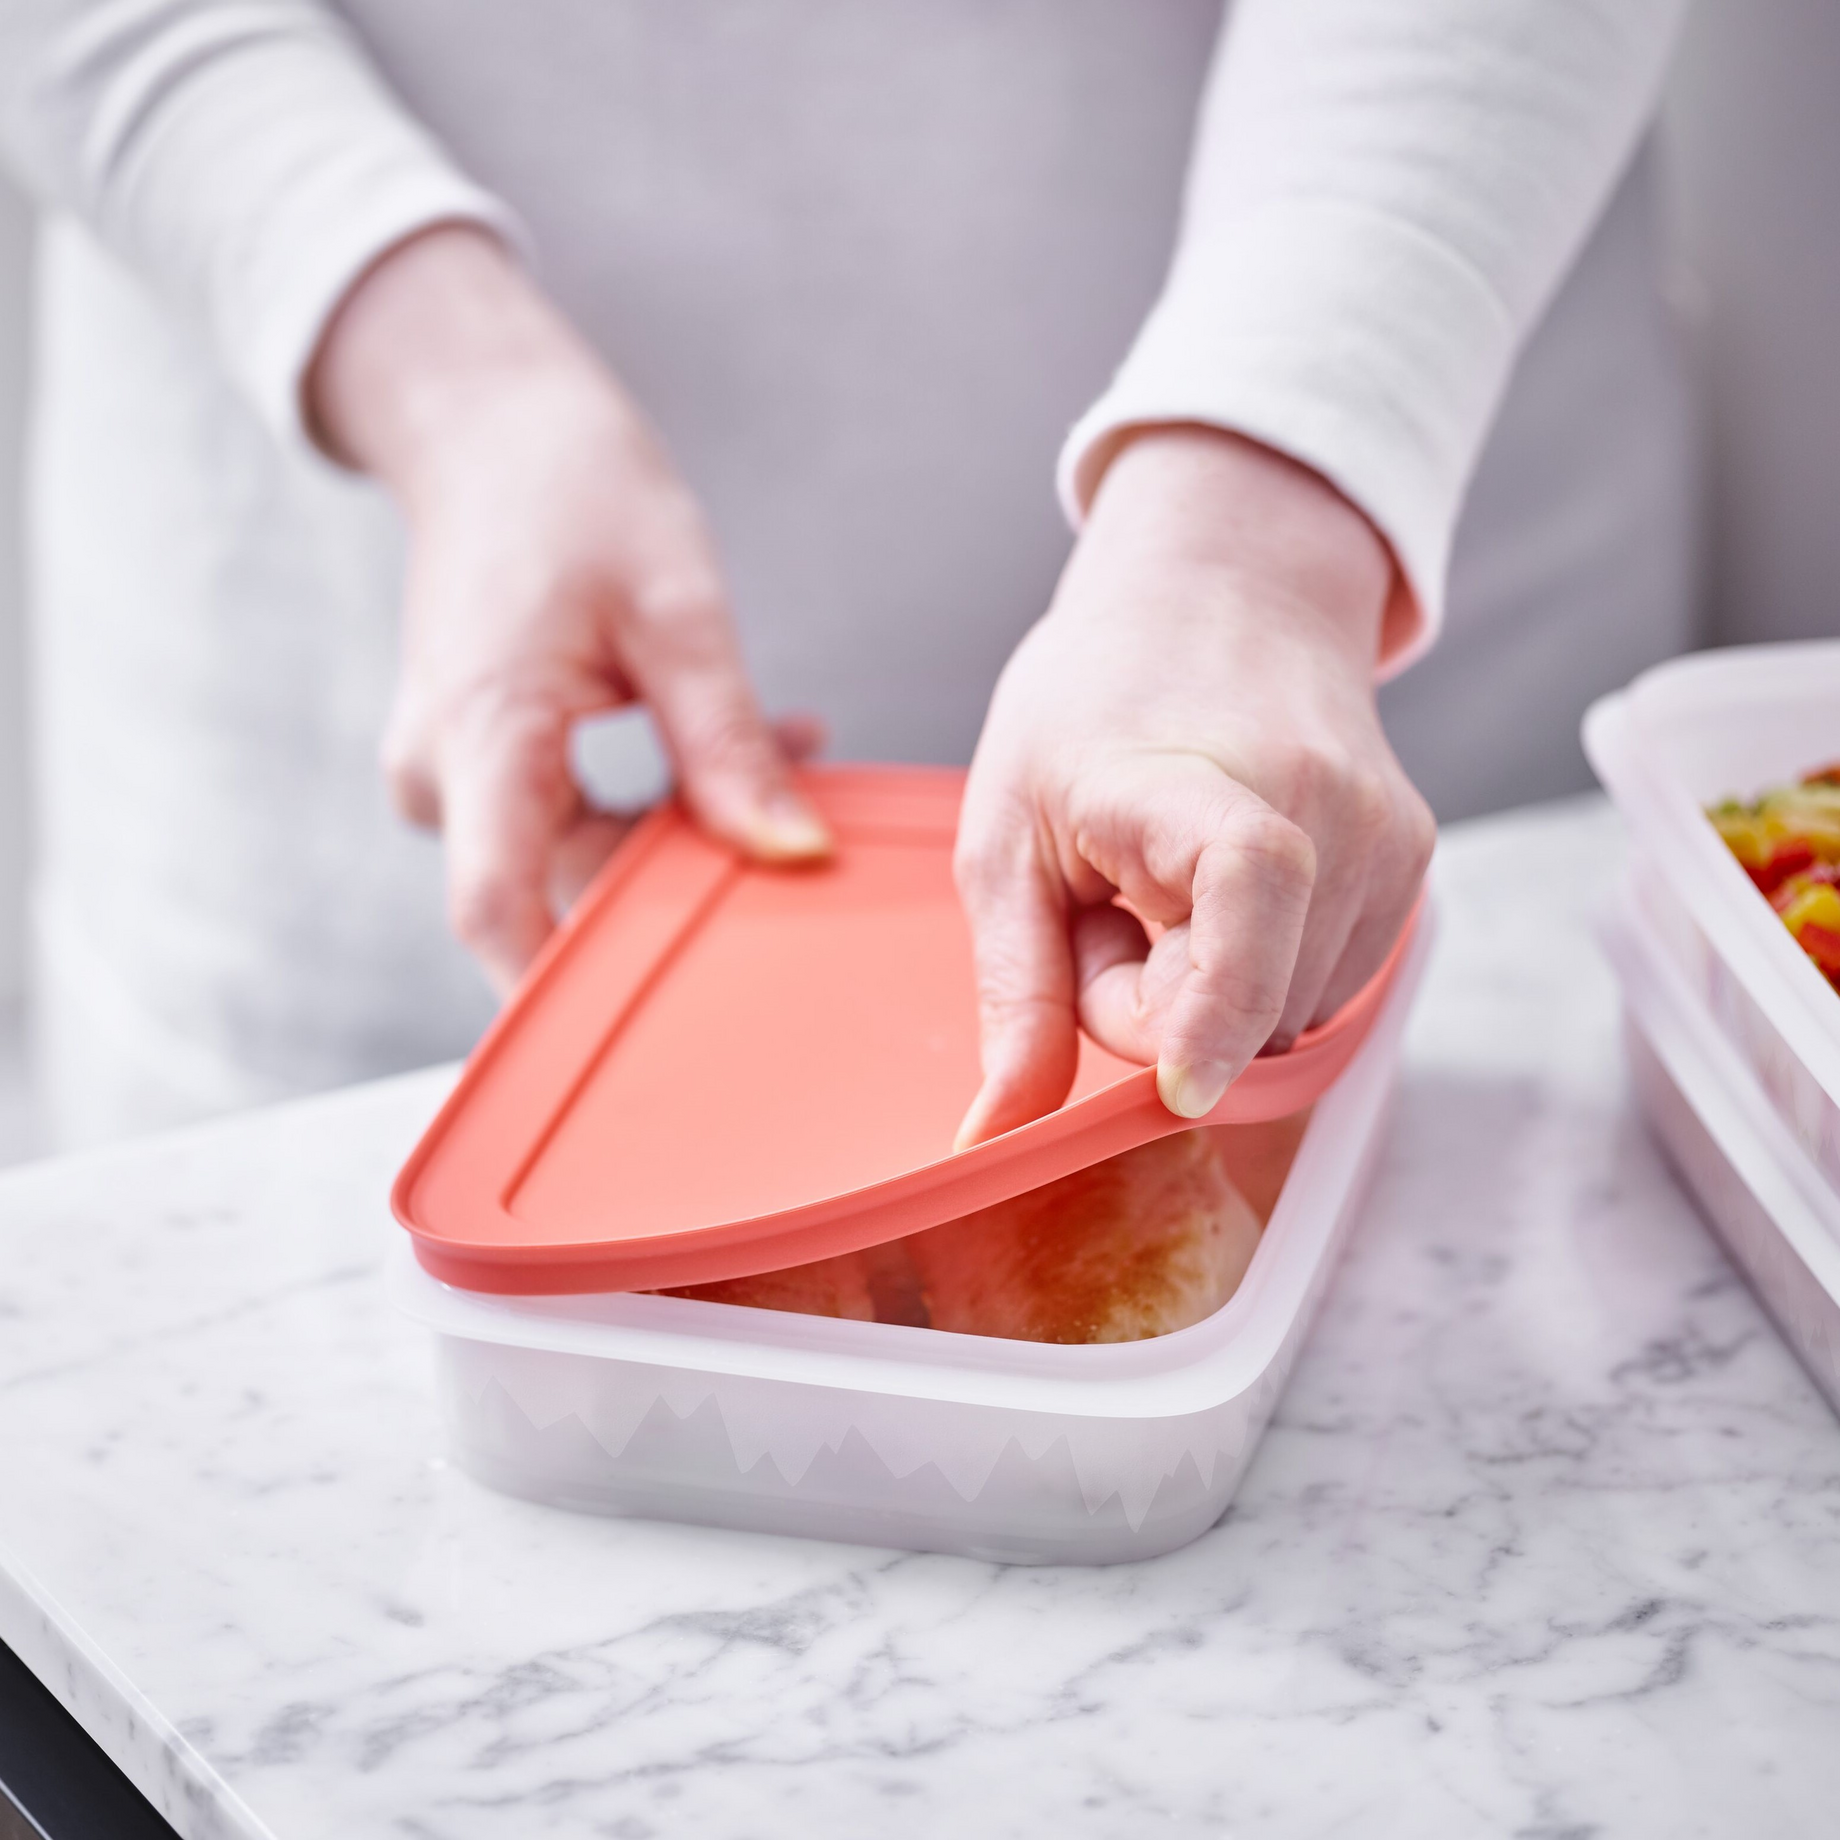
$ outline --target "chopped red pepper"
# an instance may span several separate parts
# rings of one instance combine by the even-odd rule
[[[1802,948],[1835,987],[1840,989],[1840,933],[1812,922],[1806,922],[1801,927],[1797,936]]]
[[[1780,915],[1808,888],[1817,885],[1840,885],[1840,863],[1817,862],[1783,880],[1767,897],[1773,909]]]
[[[1762,893],[1769,897],[1790,877],[1808,870],[1817,862],[1813,848],[1805,840],[1793,839],[1778,845],[1767,860],[1759,865],[1744,864],[1747,873]]]
[[[1840,993],[1840,799],[1840,763],[1840,759],[1805,775],[1797,787],[1779,787],[1750,800],[1730,798],[1708,808],[1707,814],[1731,853],[1832,988]]]

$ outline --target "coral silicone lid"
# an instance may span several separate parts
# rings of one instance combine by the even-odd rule
[[[1189,1124],[1159,1103],[1153,1070],[1116,1058],[1082,1037],[1076,1086],[1058,1112],[958,1155],[951,1140],[980,1080],[969,934],[953,886],[950,859],[964,775],[950,770],[878,767],[809,769],[803,782],[838,839],[835,859],[816,869],[762,869],[708,840],[674,807],[651,814],[602,870],[474,1053],[453,1092],[400,1173],[391,1200],[423,1266],[442,1281],[480,1291],[529,1293],[640,1289],[712,1281],[864,1248],[968,1213]],[[1287,1115],[1314,1101],[1346,1065],[1371,1024],[1404,949],[1404,938],[1380,974],[1328,1023],[1246,1069],[1205,1122],[1247,1122]]]

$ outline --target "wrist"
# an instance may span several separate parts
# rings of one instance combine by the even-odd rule
[[[1227,431],[1195,425],[1145,427],[1117,451],[1098,486],[1083,543],[1098,539],[1117,549],[1127,566],[1172,566],[1215,576],[1236,603],[1291,613],[1358,657],[1366,671],[1378,660],[1382,624],[1396,570],[1390,548],[1366,516],[1318,473],[1269,447]]]
[[[435,493],[442,473],[511,414],[527,413],[554,399],[572,404],[618,394],[596,357],[528,281],[495,236],[469,225],[442,225],[421,233],[388,251],[352,288],[328,324],[307,375],[304,396],[309,429],[330,457],[377,477],[409,508]]]

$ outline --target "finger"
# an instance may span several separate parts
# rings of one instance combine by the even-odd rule
[[[596,812],[583,815],[563,831],[552,852],[547,879],[547,899],[552,914],[567,914],[606,861],[630,833],[637,819],[616,813]]]
[[[380,759],[393,804],[406,821],[422,829],[439,830],[441,823],[440,792],[420,725],[410,714],[400,696],[386,727]]]
[[[1183,947],[1188,960],[1163,1027],[1158,1058],[1158,1089],[1167,1107],[1182,1117],[1200,1117],[1218,1103],[1227,1087],[1266,1042],[1281,1017],[1304,928],[1314,876],[1314,852],[1307,835],[1242,788],[1227,780],[1209,832],[1194,858],[1191,914]]]
[[[1359,922],[1365,898],[1364,877],[1349,870],[1360,865],[1343,865],[1334,882],[1313,888],[1296,960],[1280,1016],[1264,1047],[1272,1052],[1287,1048],[1320,1012],[1331,977],[1342,961]]]
[[[1084,1030],[1109,1051],[1148,1065],[1156,1060],[1157,1042],[1142,1000],[1142,978],[1152,943],[1137,917],[1117,905],[1103,904],[1080,909],[1073,917],[1071,930],[1077,1017]]]
[[[1137,999],[1157,1040],[1158,1088],[1168,1108],[1185,1117],[1206,1113],[1271,1034],[1282,1014],[1310,903],[1316,857],[1309,837],[1235,779],[1193,756],[1115,762],[1081,789],[1074,829],[1081,853],[1144,915],[1169,926],[1147,959]]]
[[[441,794],[451,924],[459,937],[478,957],[501,996],[514,984],[554,927],[548,887],[552,853],[559,838],[580,814],[579,795],[569,769],[566,724],[545,711],[501,708],[456,723],[444,739]]]
[[[1385,880],[1388,862],[1399,854],[1407,802],[1415,796],[1402,774],[1394,777],[1349,759],[1331,766],[1315,822],[1305,820],[1319,844],[1319,870],[1284,1010],[1269,1046],[1284,1048],[1321,1013],[1331,977],[1336,974],[1372,902],[1374,882]]]
[[[1142,976],[1152,947],[1149,937],[1136,917],[1117,905],[1104,904],[1083,908],[1074,915],[1071,930],[1077,1017],[1084,1030],[1110,1052],[1147,1064],[1155,1061],[1158,1046],[1142,1001]]]
[[[1058,881],[1037,856],[1026,831],[959,859],[959,886],[973,938],[979,1008],[982,1084],[958,1131],[954,1149],[965,1149],[1056,1110],[1072,1087],[1078,1056],[1072,957]]]
[[[830,853],[833,842],[817,813],[792,783],[786,755],[757,703],[740,658],[726,604],[717,583],[693,572],[690,587],[655,589],[637,613],[628,640],[631,670],[653,713],[686,801],[707,829],[762,861],[819,860]]]
[[[809,712],[796,712],[774,718],[771,725],[774,736],[786,760],[798,765],[822,753],[829,740],[828,726],[821,717]]]
[[[561,834],[552,853],[548,882],[549,905],[558,916],[569,911],[609,857],[629,835],[640,814],[603,810],[584,813]],[[822,749],[827,737],[826,725],[817,716],[800,712],[774,719],[773,734],[789,760],[796,764]]]
[[[1418,896],[1435,844],[1435,825],[1427,807],[1412,814],[1384,868],[1372,879],[1359,917],[1334,968],[1325,983],[1311,1022],[1322,1022],[1353,997],[1376,974],[1392,950]]]
[[[1078,1016],[1081,1026],[1099,1045],[1124,1058],[1150,1065],[1156,1061],[1168,1010],[1188,968],[1187,925],[1166,929],[1153,945],[1137,918],[1117,906],[1085,908],[1074,918],[1073,935]]]

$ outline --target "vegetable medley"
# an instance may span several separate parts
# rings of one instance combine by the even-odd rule
[[[1729,800],[1710,808],[1708,815],[1729,848],[1806,953],[1836,989],[1840,991],[1840,795],[1840,762],[1806,775],[1797,785],[1770,790],[1752,802]]]

